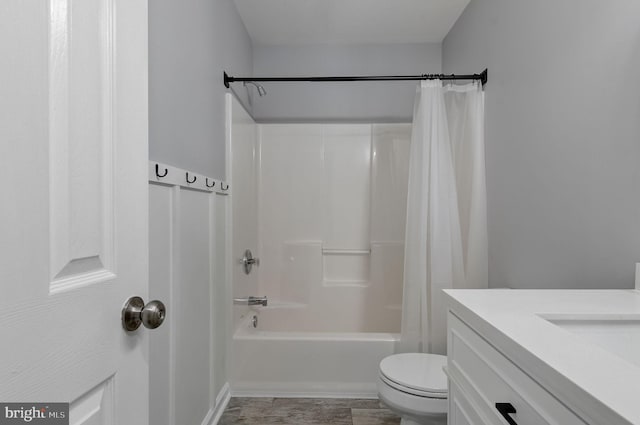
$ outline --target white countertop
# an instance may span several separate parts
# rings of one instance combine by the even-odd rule
[[[630,362],[607,350],[586,340],[582,337],[555,325],[545,319],[556,316],[567,318],[599,318],[607,316],[612,319],[636,316],[640,321],[640,292],[633,290],[447,290],[449,309],[488,340],[501,352],[571,409],[589,423],[608,425],[640,424],[640,366]],[[640,344],[640,340],[634,340],[630,344]]]

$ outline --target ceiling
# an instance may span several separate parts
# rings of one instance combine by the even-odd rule
[[[469,0],[235,0],[238,11],[254,44],[261,45],[347,44],[437,43],[441,43],[444,38],[469,2]]]

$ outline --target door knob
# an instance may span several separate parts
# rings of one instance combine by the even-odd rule
[[[160,326],[164,321],[166,314],[166,310],[165,306],[161,301],[155,300],[145,304],[141,297],[134,296],[128,299],[122,310],[122,324],[124,329],[129,332],[138,329],[141,324],[150,329],[154,329]]]

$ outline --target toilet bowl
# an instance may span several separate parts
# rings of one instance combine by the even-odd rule
[[[379,373],[377,385],[379,399],[389,408],[402,418],[401,425],[446,425],[447,420],[448,394],[447,378],[443,370],[447,360],[446,356],[421,353],[405,353],[388,356],[380,362]]]

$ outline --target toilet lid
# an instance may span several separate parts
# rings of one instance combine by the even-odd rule
[[[448,390],[447,379],[443,369],[447,362],[447,357],[439,355],[420,353],[404,353],[389,356],[382,360],[380,364],[380,371],[383,376],[392,381],[404,387],[423,392],[439,394],[446,394]]]

